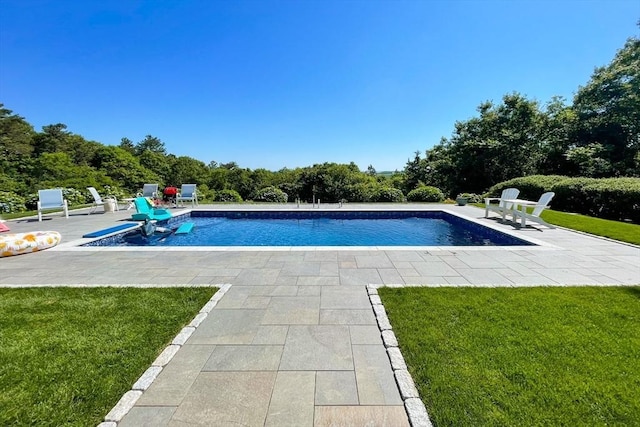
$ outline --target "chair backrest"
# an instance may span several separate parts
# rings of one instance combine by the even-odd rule
[[[499,204],[500,207],[503,207],[508,210],[512,208],[513,203],[509,203],[505,202],[505,200],[516,199],[518,199],[517,198],[519,194],[519,189],[515,188],[507,188],[502,191]]]
[[[196,184],[183,184],[181,187],[181,197],[186,198],[191,198],[193,197],[196,190]]]
[[[102,201],[101,197],[97,191],[94,187],[87,187],[87,188],[94,199],[95,203],[98,204],[104,204],[103,199]]]
[[[38,192],[40,204],[41,208],[54,208],[63,207],[64,205],[62,189],[46,189],[44,190],[39,190]]]
[[[157,196],[158,188],[158,184],[144,184],[142,192],[142,197],[155,197]]]
[[[538,201],[531,215],[535,217],[539,217],[543,210],[548,207],[549,204],[552,198],[554,197],[555,193],[553,192],[547,192],[543,194],[542,195]]]
[[[145,197],[138,197],[134,199],[134,203],[137,211],[137,213],[148,214],[149,214],[153,211],[153,207],[150,203],[148,199]]]

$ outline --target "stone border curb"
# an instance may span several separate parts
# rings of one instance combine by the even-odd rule
[[[432,427],[426,408],[419,397],[419,393],[411,376],[407,369],[406,364],[398,346],[397,339],[393,331],[384,307],[378,294],[378,287],[383,285],[376,285],[370,284],[366,288],[372,308],[376,318],[385,348],[386,348],[396,382],[398,386],[410,423],[412,427]],[[388,287],[403,287],[403,285],[384,285]]]
[[[150,366],[133,385],[131,390],[127,391],[105,417],[103,422],[98,425],[98,427],[117,427],[118,424],[133,407],[144,391],[148,389],[157,377],[197,328],[206,318],[210,312],[217,304],[227,291],[231,288],[231,284],[224,284],[219,287],[219,289],[203,307],[190,323],[181,330],[172,341],[160,354]]]

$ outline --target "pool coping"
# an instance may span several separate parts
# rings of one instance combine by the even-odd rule
[[[432,209],[416,208],[407,208],[401,209],[393,208],[397,211],[410,212],[443,212],[475,224],[526,242],[534,245],[514,246],[161,246],[145,246],[143,250],[156,252],[175,251],[275,251],[326,251],[335,250],[358,251],[402,251],[407,250],[446,251],[457,250],[466,251],[517,250],[540,250],[559,249],[559,247],[548,242],[519,234],[514,230],[506,230],[497,226],[491,222],[484,222],[476,218],[456,212],[450,209],[436,208]],[[51,250],[60,251],[81,251],[85,252],[102,251],[115,251],[119,252],[138,251],[142,247],[134,246],[81,246],[83,245],[128,232],[140,227],[142,223],[136,227],[104,235],[97,238],[83,238],[60,244]],[[375,208],[371,209],[353,208],[340,208],[341,212],[388,212],[388,209]],[[277,210],[284,212],[318,212],[318,209],[310,208],[283,208]],[[174,218],[186,215],[190,215],[192,211],[215,211],[211,209],[185,209],[175,213]],[[260,211],[253,209],[232,208],[223,210],[226,212]],[[274,212],[272,208],[267,211]]]

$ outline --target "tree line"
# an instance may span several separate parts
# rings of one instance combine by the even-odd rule
[[[0,189],[28,199],[39,189],[57,187],[84,189],[90,185],[120,197],[134,194],[146,183],[173,184],[196,183],[204,196],[216,200],[216,195],[231,195],[246,200],[264,200],[265,194],[286,193],[289,199],[336,201],[400,201],[413,190],[425,186],[435,186],[450,198],[461,192],[483,193],[496,183],[527,175],[555,175],[594,177],[640,177],[640,39],[632,36],[617,53],[610,64],[597,68],[585,86],[579,87],[570,106],[561,98],[555,97],[543,105],[516,92],[504,95],[500,103],[484,102],[477,107],[478,116],[456,123],[452,134],[421,154],[418,150],[407,162],[403,170],[379,175],[371,164],[367,171],[360,171],[356,164],[321,163],[310,166],[276,171],[244,168],[237,163],[204,162],[194,158],[168,153],[164,143],[152,134],[137,143],[125,137],[116,145],[107,145],[70,132],[63,123],[47,125],[39,133],[26,120],[0,104]]]

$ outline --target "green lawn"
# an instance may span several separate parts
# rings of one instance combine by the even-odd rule
[[[640,245],[640,225],[591,217],[583,215],[550,210],[545,210],[540,216],[549,223],[563,227],[613,239],[624,242]]]
[[[532,288],[380,288],[379,292],[399,342],[403,354],[432,420],[436,426],[573,426],[640,426],[640,287],[559,287]]]
[[[147,368],[184,325],[188,324],[215,292],[216,288],[163,288],[145,289],[123,288],[29,288],[25,289],[0,289],[0,426],[94,426],[100,423],[109,411]]]

